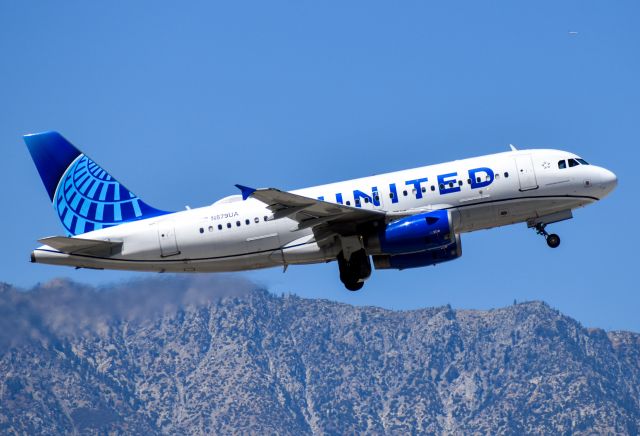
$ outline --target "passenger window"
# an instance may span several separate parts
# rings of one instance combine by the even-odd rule
[[[565,169],[566,167],[566,161],[564,160],[560,160],[558,163],[558,168],[561,169]]]
[[[347,207],[348,205],[349,207],[351,203],[348,199],[346,202]]]
[[[508,178],[509,177],[509,173],[507,172],[505,172],[504,175],[505,178]]]
[[[569,159],[568,161],[569,167],[574,167],[579,165],[579,163],[574,159]]]
[[[201,234],[204,233],[204,228],[201,227],[199,230]]]
[[[449,187],[452,188],[453,188],[454,184],[453,182],[449,182]]]
[[[250,224],[250,220],[248,219],[246,219],[245,222],[246,225],[249,225]]]
[[[468,178],[467,182],[470,186],[472,182],[470,178]]]
[[[208,230],[210,231],[208,232],[212,232],[214,230],[213,226],[209,226]]]
[[[223,228],[222,224],[218,224],[218,230],[222,230]]]
[[[480,183],[481,181],[481,177],[477,177],[476,180],[477,183]]]
[[[379,200],[379,195],[376,193],[374,197],[374,201],[378,202]]]
[[[232,224],[231,223],[227,223],[227,228],[229,228],[229,230],[232,226]]]
[[[409,195],[408,194],[408,193],[405,189],[403,192],[404,197],[405,196]]]
[[[365,197],[364,200],[365,203],[369,203],[369,199]]]
[[[355,199],[354,204],[358,207],[360,207],[361,204],[359,199]]]
[[[237,221],[236,224],[237,227],[240,227],[241,226],[241,222],[239,221]]]
[[[444,189],[444,184],[440,183],[442,184],[439,184],[439,187],[441,190]]]
[[[389,196],[392,200],[394,197],[394,193],[392,192],[390,192]]]
[[[422,193],[425,193],[426,191],[426,187],[422,187],[421,190]]]
[[[459,186],[462,186],[463,185],[463,181],[461,179],[458,183]]]
[[[259,218],[257,217],[255,217],[254,220],[255,223],[259,223]]]
[[[433,185],[431,185],[431,191],[435,191],[435,186]]]
[[[268,220],[268,216],[264,216],[263,218],[265,222]]]

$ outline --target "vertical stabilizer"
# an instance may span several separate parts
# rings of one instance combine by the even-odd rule
[[[51,131],[41,133],[26,135],[24,139],[59,218],[69,235],[75,235],[128,222],[162,215],[168,213],[154,208],[143,202],[102,168],[79,150],[57,132]]]

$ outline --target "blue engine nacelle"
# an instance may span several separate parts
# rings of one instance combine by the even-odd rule
[[[382,254],[402,254],[413,253],[447,246],[455,241],[455,235],[449,210],[437,210],[430,212],[411,216],[389,223],[378,235],[379,249]]]
[[[461,240],[459,235],[455,235],[453,242],[444,247],[440,247],[420,252],[408,254],[392,255],[372,255],[373,263],[376,269],[396,269],[400,270],[434,265],[456,259],[461,256],[462,252]]]

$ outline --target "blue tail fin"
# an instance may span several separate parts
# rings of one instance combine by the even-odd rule
[[[128,222],[162,215],[168,213],[149,206],[128,190],[98,165],[77,149],[61,135],[56,132],[50,131],[24,136],[24,139],[55,209],[62,223],[69,235],[75,235]]]

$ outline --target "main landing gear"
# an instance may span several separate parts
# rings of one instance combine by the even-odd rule
[[[340,279],[348,291],[356,291],[362,288],[366,279],[371,275],[371,264],[369,258],[364,249],[360,249],[360,250],[353,252],[348,260],[346,260],[342,251],[337,257],[340,275]]]
[[[548,246],[552,248],[557,248],[560,244],[560,237],[556,234],[549,234],[546,230],[546,224],[539,223],[535,227],[536,233],[544,236]]]

